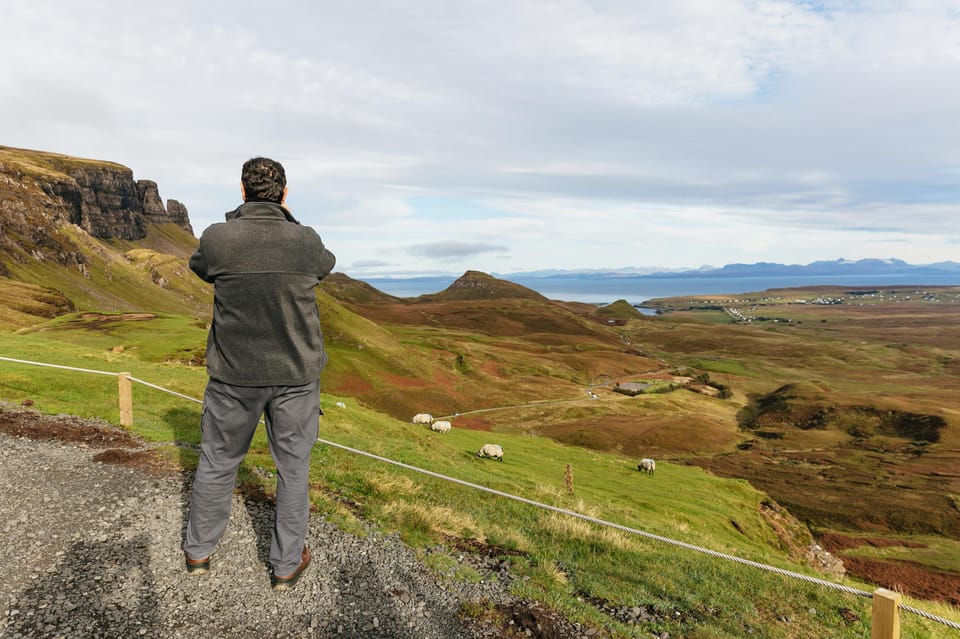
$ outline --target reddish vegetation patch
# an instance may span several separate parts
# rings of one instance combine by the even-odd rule
[[[452,373],[444,371],[435,368],[432,375],[434,385],[435,385],[445,388],[452,388],[458,380],[458,377]]]
[[[349,396],[358,396],[367,393],[372,393],[373,389],[372,385],[358,375],[344,375],[335,386],[334,389],[337,393]]]
[[[898,560],[882,560],[869,558],[840,556],[848,573],[868,580],[889,589],[901,592],[916,598],[927,600],[943,601],[955,606],[960,606],[960,574],[941,572],[913,562]]]
[[[104,422],[65,415],[47,416],[34,411],[12,411],[0,409],[0,431],[11,436],[42,440],[52,440],[78,443],[101,448],[113,447],[128,448],[137,448],[139,444],[130,433]]]
[[[838,533],[829,532],[823,534],[819,540],[822,547],[840,558],[849,574],[862,578],[889,589],[895,590],[920,599],[941,601],[960,606],[960,574],[940,571],[919,563],[902,560],[890,560],[850,556],[838,554],[842,551],[867,546],[880,548],[898,546],[909,548],[925,548],[925,544],[903,540],[873,537],[849,536]]]
[[[501,377],[500,371],[500,367],[498,363],[493,361],[489,361],[480,365],[479,370],[484,373],[491,376],[497,377]]]
[[[386,384],[393,388],[395,390],[405,390],[422,388],[427,385],[426,380],[382,373],[381,376]]]
[[[640,419],[631,415],[607,415],[599,419],[579,419],[547,425],[540,429],[540,434],[565,444],[605,451],[615,451],[623,454],[638,456],[660,455],[667,451],[696,452],[700,450],[719,450],[731,443],[732,435],[715,429],[707,428],[694,417],[680,421],[669,415],[648,415]]]
[[[492,426],[488,420],[482,417],[470,416],[461,416],[456,418],[455,425],[458,428],[480,431],[484,431],[488,432],[492,430]]]

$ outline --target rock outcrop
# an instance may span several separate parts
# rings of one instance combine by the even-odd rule
[[[112,167],[76,167],[70,169],[67,174],[74,180],[80,201],[79,210],[74,209],[74,217],[71,221],[85,230],[94,237],[107,238],[115,237],[128,240],[141,239],[146,236],[146,226],[143,218],[142,207],[132,171],[125,168],[118,170]],[[60,183],[66,185],[69,194],[70,183]],[[70,200],[74,202],[78,199],[71,195]]]
[[[144,220],[148,223],[163,223],[167,221],[167,213],[160,196],[156,182],[149,180],[137,180],[136,186],[139,197]]]
[[[14,195],[26,209],[40,209],[62,223],[75,224],[94,237],[104,239],[140,240],[146,236],[148,224],[173,223],[193,234],[186,207],[173,199],[168,202],[169,211],[164,206],[155,181],[134,179],[131,169],[115,163],[81,159],[53,153],[17,149],[0,146],[0,182],[19,185]]]
[[[187,208],[180,201],[173,199],[168,199],[166,208],[167,212],[168,221],[171,222],[193,234],[193,230],[189,218]]]
[[[192,227],[190,223],[187,208],[182,203],[174,199],[168,199],[165,208],[159,192],[156,182],[149,180],[137,180],[136,185],[139,196],[144,221],[149,224],[157,224],[172,223],[193,234]]]

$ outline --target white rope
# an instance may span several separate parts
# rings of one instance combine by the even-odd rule
[[[117,376],[117,373],[111,372],[88,369],[59,365],[22,360],[5,357],[0,357],[0,360],[46,367],[82,372],[105,375]]]
[[[900,609],[904,611],[910,612],[924,618],[947,626],[954,629],[960,630],[960,623],[955,622],[938,616],[917,608],[907,605],[900,604]]]
[[[129,379],[134,382],[136,382],[151,388],[185,399],[202,405],[203,401],[190,396],[176,392],[131,376]]]
[[[323,439],[318,438],[318,442],[356,454],[367,457],[416,472],[516,501],[576,518],[600,525],[610,527],[646,538],[737,563],[826,587],[857,596],[872,598],[873,593],[857,589],[814,577],[772,566],[665,537],[529,499],[420,468]],[[900,609],[960,631],[960,624],[911,606],[901,605]],[[117,376],[118,373],[71,367],[16,359],[0,356],[0,360],[97,374]],[[130,380],[169,394],[197,403],[203,401],[130,376]]]
[[[871,592],[857,589],[832,582],[720,552],[597,518],[511,494],[487,487],[444,475],[326,440],[318,438],[317,442],[423,474],[537,507],[617,529],[643,537],[719,558],[775,573],[841,591],[850,594],[870,598],[874,596]],[[959,630],[960,624],[952,621],[906,605],[900,605],[901,609]]]
[[[319,442],[424,474],[541,508],[581,519],[597,524],[614,528],[650,539],[762,569],[842,590],[848,593],[872,598],[872,593],[855,589],[805,575],[763,564],[658,535],[573,511],[528,499],[487,487],[419,468],[318,438]]]

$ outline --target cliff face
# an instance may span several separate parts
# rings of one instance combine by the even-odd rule
[[[189,220],[187,207],[177,200],[171,199],[167,199],[167,214],[168,220],[192,234],[193,230]]]
[[[193,234],[186,208],[174,200],[169,212],[164,206],[155,182],[148,180],[134,181],[132,170],[119,164],[75,158],[58,154],[17,149],[0,146],[0,194],[10,209],[14,200],[19,201],[17,208],[36,213],[44,212],[54,222],[75,224],[94,237],[104,239],[138,240],[146,237],[148,224],[172,223]]]
[[[178,314],[206,314],[209,297],[209,285],[190,274],[186,261],[197,245],[185,206],[171,199],[165,208],[154,181],[134,179],[131,169],[114,163],[0,146],[0,328],[21,327],[74,309],[119,312],[146,310]]]
[[[156,182],[149,180],[137,180],[136,186],[144,221],[149,224],[155,224],[172,223],[192,234],[193,232],[189,219],[187,208],[177,200],[168,199],[165,208],[159,193]]]

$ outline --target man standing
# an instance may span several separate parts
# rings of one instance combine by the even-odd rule
[[[257,157],[243,164],[241,180],[242,205],[226,215],[227,221],[206,228],[189,266],[201,279],[214,284],[214,310],[206,351],[209,379],[203,401],[201,454],[193,485],[189,518],[183,546],[188,573],[201,575],[210,569],[210,558],[228,523],[238,468],[247,452],[261,415],[265,421],[269,445],[277,470],[275,517],[270,551],[271,583],[274,590],[291,590],[311,561],[305,541],[309,516],[308,478],[311,449],[319,434],[319,373],[327,363],[314,288],[333,269],[335,258],[312,228],[300,225],[283,205],[287,194],[285,169],[275,160]]]

